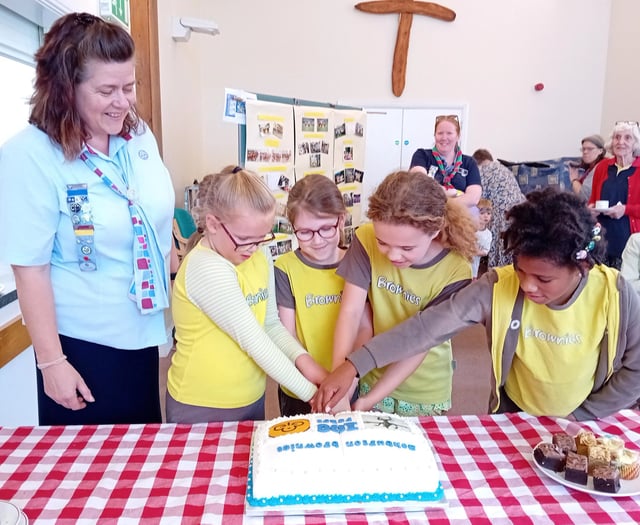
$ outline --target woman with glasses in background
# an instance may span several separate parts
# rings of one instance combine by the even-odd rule
[[[448,197],[455,198],[462,204],[477,211],[477,205],[482,193],[480,174],[477,164],[472,157],[462,154],[459,144],[461,130],[458,115],[441,115],[436,117],[434,131],[435,146],[431,149],[419,149],[413,154],[410,167],[410,172],[419,172],[424,173],[433,178],[444,188]]]
[[[287,214],[299,244],[297,251],[285,253],[275,261],[275,275],[278,309],[282,323],[301,343],[318,364],[313,376],[306,376],[318,385],[327,376],[332,367],[333,346],[332,338],[341,303],[345,281],[335,272],[346,251],[340,246],[341,234],[347,212],[341,192],[333,181],[324,175],[310,174],[297,181],[288,195]],[[281,416],[289,416],[310,413],[312,409],[308,403],[299,399],[281,385],[278,391]],[[361,345],[373,335],[367,308],[360,323],[360,333],[354,347]],[[347,402],[343,409],[350,410]]]
[[[615,124],[609,140],[605,146],[606,151],[614,156],[603,160],[596,166],[593,179],[593,185],[588,205],[598,215],[598,219],[604,229],[607,242],[606,264],[617,269],[621,268],[623,250],[631,234],[640,232],[640,175],[638,169],[640,165],[640,132],[637,122],[621,121]]]
[[[591,194],[592,184],[596,165],[605,157],[604,140],[600,135],[595,134],[582,139],[581,144],[581,152],[582,156],[579,162],[569,164],[569,172],[571,184],[571,188],[573,192],[588,200]]]
[[[259,420],[265,419],[265,399],[266,375],[284,385],[300,399],[308,401],[317,389],[296,367],[305,370],[316,365],[305,350],[280,322],[277,311],[272,257],[267,245],[274,240],[273,228],[276,202],[271,190],[256,174],[237,167],[227,167],[217,174],[208,175],[201,181],[193,213],[198,230],[189,241],[189,250],[178,270],[173,290],[172,311],[175,325],[176,349],[168,374],[166,404],[167,422],[190,423],[214,421]]]

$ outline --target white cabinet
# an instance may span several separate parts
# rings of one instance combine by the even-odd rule
[[[12,427],[19,426],[30,426],[38,424],[38,415],[36,381],[36,372],[33,349],[30,345],[30,340],[21,322],[21,314],[18,301],[14,300],[0,308],[0,426]],[[0,287],[6,295],[15,291],[15,282],[13,274],[9,266],[0,263]]]
[[[389,174],[399,169],[408,169],[413,153],[419,148],[431,148],[434,143],[434,128],[435,120],[438,115],[458,115],[461,122],[462,132],[460,142],[461,148],[465,150],[466,135],[465,124],[467,112],[465,105],[454,105],[446,107],[407,108],[365,108],[367,115],[367,126],[365,156],[365,172],[362,196],[363,214],[367,207],[369,197],[381,181]]]
[[[37,394],[36,376],[33,351],[34,347],[30,346],[0,369],[0,422],[0,426],[10,427],[23,426],[33,426],[38,425],[38,417]]]

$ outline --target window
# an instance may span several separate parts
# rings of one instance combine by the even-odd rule
[[[3,82],[3,95],[0,99],[0,133],[0,145],[28,124],[29,108],[28,102],[33,90],[34,67],[22,63],[15,60],[0,56],[0,78],[11,80]]]
[[[3,80],[2,91],[3,95],[0,99],[0,144],[27,125],[29,110],[29,100],[33,90],[34,68],[33,55],[40,44],[41,34],[41,27],[5,7],[0,4],[0,76]]]

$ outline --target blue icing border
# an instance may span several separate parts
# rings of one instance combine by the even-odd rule
[[[387,493],[373,493],[342,495],[329,494],[325,495],[302,495],[280,496],[268,498],[255,498],[253,495],[253,461],[250,460],[247,483],[247,492],[246,497],[247,501],[251,506],[258,507],[274,507],[285,505],[316,504],[346,504],[385,503],[418,502],[422,501],[427,502],[434,502],[439,501],[444,498],[444,491],[440,481],[435,492]]]

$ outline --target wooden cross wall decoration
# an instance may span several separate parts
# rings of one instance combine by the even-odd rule
[[[414,0],[380,0],[363,2],[356,4],[355,8],[364,12],[379,14],[399,13],[399,19],[392,71],[392,89],[395,96],[399,97],[404,91],[409,41],[412,22],[414,14],[425,15],[445,21],[452,22],[456,17],[456,12],[439,4]]]

